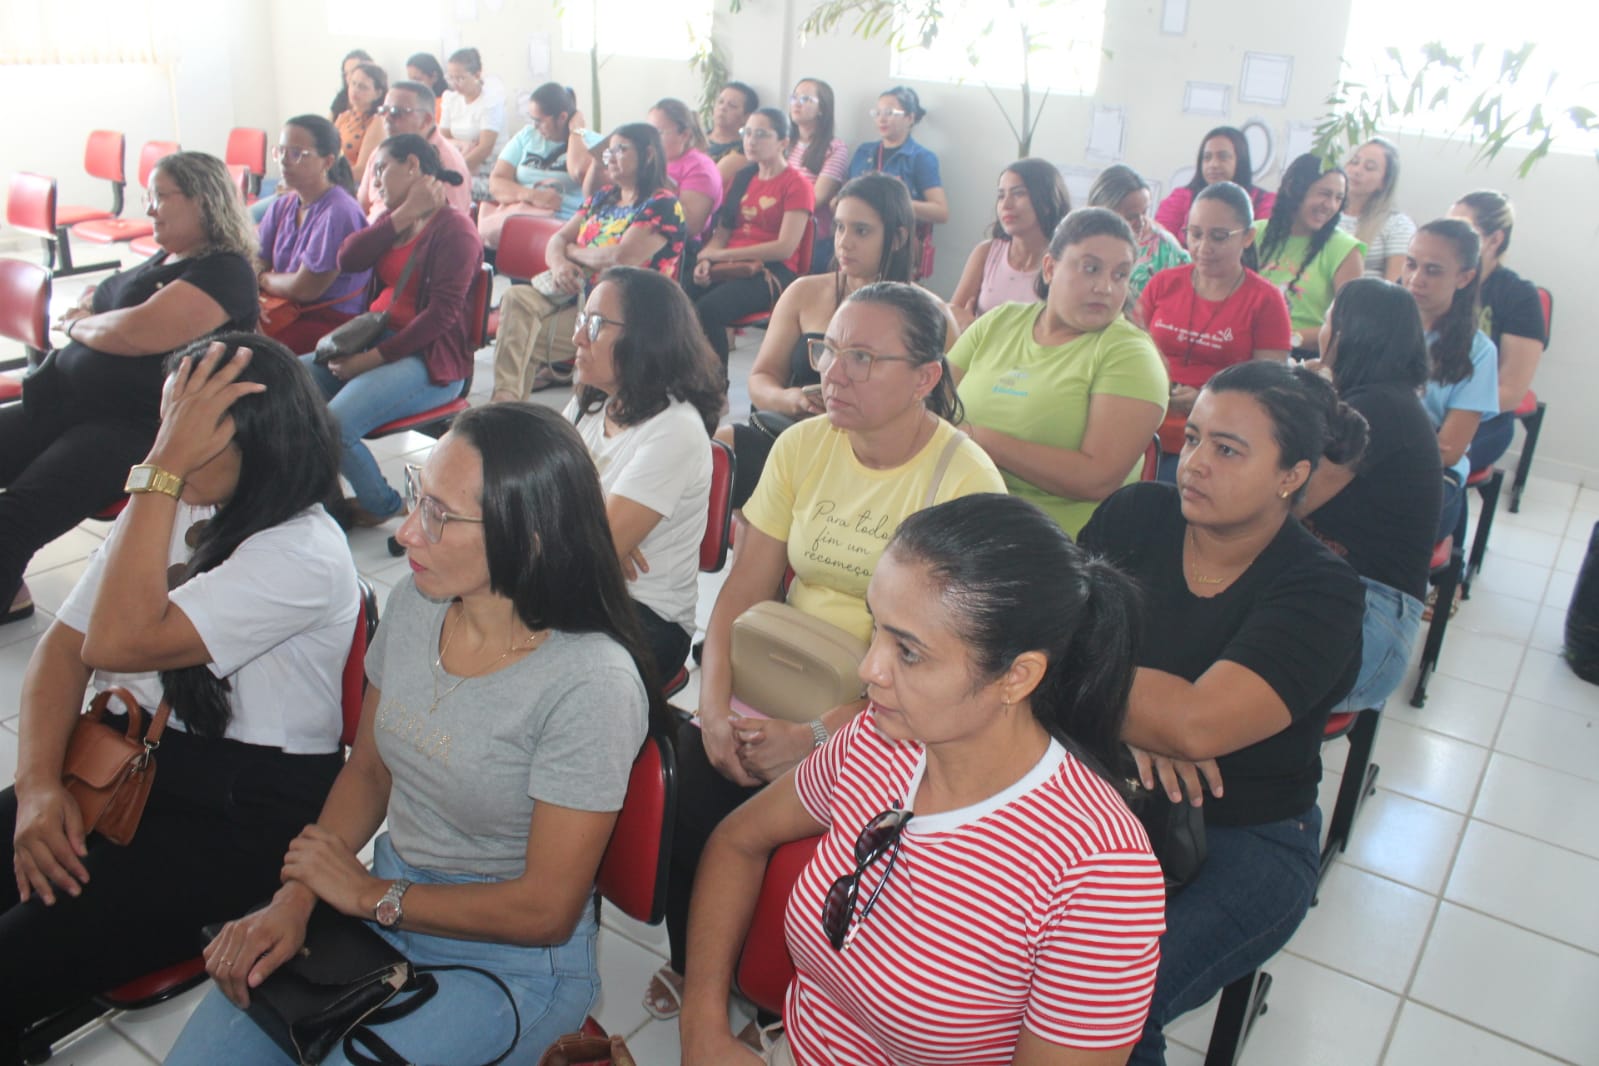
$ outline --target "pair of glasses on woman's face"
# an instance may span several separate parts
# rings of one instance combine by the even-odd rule
[[[416,113],[420,113],[423,109],[417,108],[404,107],[393,105],[384,105],[376,109],[376,114],[398,119],[410,114]]]
[[[407,464],[404,469],[404,506],[408,512],[420,512],[420,524],[424,535],[430,544],[438,544],[442,537],[445,526],[449,521],[455,521],[482,524],[484,520],[482,516],[470,516],[448,511],[435,497],[423,494],[421,488],[421,467],[414,464]]]
[[[1220,229],[1211,229],[1207,230],[1199,227],[1191,226],[1186,229],[1187,243],[1192,246],[1203,241],[1213,244],[1223,244],[1235,236],[1246,232],[1246,228],[1242,228],[1230,230]]]
[[[865,826],[857,838],[854,850],[855,870],[836,879],[825,896],[822,917],[822,929],[834,950],[841,951],[848,947],[856,932],[868,917],[878,897],[887,883],[897,860],[903,830],[913,816],[913,812],[896,807],[881,813]],[[878,883],[856,917],[854,912],[858,897],[860,880],[868,868],[886,852],[890,853],[889,861]]]
[[[838,349],[824,339],[812,339],[807,342],[807,350],[811,367],[820,373],[825,373],[835,361],[841,361],[847,377],[853,382],[863,382],[869,379],[875,364],[881,362],[903,362],[911,364],[917,363],[916,359],[907,355],[880,355],[861,349]]]
[[[739,137],[758,141],[776,137],[775,131],[766,127],[757,127],[743,126],[738,131]]]
[[[623,157],[630,153],[631,149],[625,146],[609,148],[602,151],[601,156],[602,164],[609,166],[614,162],[620,162]]]
[[[625,326],[624,322],[607,318],[596,312],[579,311],[576,316],[576,325],[575,334],[584,334],[590,343],[597,342],[603,329],[607,324],[621,328]]]
[[[797,105],[804,106],[821,102],[817,96],[809,94],[791,94],[789,101],[792,105]]]
[[[297,164],[303,160],[317,155],[315,148],[309,148],[278,145],[273,148],[273,157],[276,161]]]
[[[870,109],[868,113],[870,117],[874,119],[883,118],[889,118],[894,119],[908,117],[908,112],[902,109],[894,108],[885,108],[875,107]]]

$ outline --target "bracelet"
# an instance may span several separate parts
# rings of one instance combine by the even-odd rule
[[[825,744],[829,737],[828,729],[820,719],[810,721],[809,726],[814,739],[814,747],[819,748]]]
[[[72,330],[81,315],[67,320],[63,330],[64,335],[70,340],[74,340]]]

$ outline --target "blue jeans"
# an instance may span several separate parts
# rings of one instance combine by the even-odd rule
[[[1513,412],[1502,412],[1482,420],[1468,448],[1471,473],[1476,472],[1490,466],[1503,456],[1512,441],[1516,419]]]
[[[516,997],[522,1030],[508,1064],[534,1064],[560,1035],[578,1030],[599,992],[595,947],[597,931],[592,907],[586,907],[573,936],[566,943],[548,948],[531,948],[445,938],[373,927],[416,965],[470,964],[497,974]],[[503,992],[481,975],[455,971],[435,975],[440,989],[434,999],[411,1015],[380,1026],[375,1031],[401,1055],[418,1065],[487,1062],[509,1045],[513,1028],[510,1008]],[[166,1060],[167,1066],[204,1066],[224,1062],[239,1066],[280,1066],[293,1061],[247,1016],[212,987],[189,1021]],[[448,875],[412,867],[399,858],[385,833],[377,839],[373,871],[384,879],[403,876],[419,883],[464,883],[488,880],[470,875]],[[341,1047],[323,1061],[330,1066],[348,1066]]]
[[[1299,817],[1251,827],[1206,827],[1208,858],[1198,877],[1168,902],[1156,985],[1144,1034],[1129,1058],[1129,1066],[1163,1066],[1165,1059],[1164,1027],[1185,1012],[1200,1007],[1230,983],[1264,964],[1288,942],[1307,912],[1314,894],[1319,870],[1320,811],[1315,805]]]
[[[1417,598],[1378,581],[1362,577],[1365,593],[1362,657],[1358,679],[1346,698],[1332,709],[1336,711],[1380,709],[1402,680],[1408,665],[1408,656],[1420,629],[1424,604]]]
[[[347,381],[341,381],[309,354],[301,357],[324,395],[339,427],[341,450],[341,473],[350,484],[361,507],[376,516],[388,516],[400,511],[402,498],[385,480],[374,457],[361,440],[364,434],[384,423],[447,403],[460,393],[460,382],[433,384],[421,356],[401,357]]]

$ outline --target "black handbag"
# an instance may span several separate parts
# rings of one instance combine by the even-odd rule
[[[469,966],[415,966],[363,920],[346,916],[319,902],[311,915],[302,948],[253,991],[246,1014],[300,1066],[316,1066],[342,1043],[345,1057],[362,1066],[407,1066],[407,1060],[373,1032],[371,1028],[409,1015],[430,1000],[439,989],[433,973],[465,969],[490,979],[504,993],[512,1008],[515,1030],[510,1046],[484,1066],[496,1066],[514,1051],[520,1036],[520,1017],[513,995],[503,981],[489,971]],[[202,930],[208,940],[216,938],[220,924]],[[411,993],[404,1002],[391,1006],[390,1001],[402,991]]]
[[[1144,789],[1135,776],[1129,781],[1134,793],[1128,804],[1144,826],[1153,852],[1161,867],[1168,896],[1177,893],[1197,876],[1207,857],[1207,850],[1203,807],[1196,807],[1185,799],[1174,804],[1162,788]]]
[[[389,320],[389,311],[366,311],[342,323],[319,339],[316,346],[314,361],[318,364],[325,364],[333,359],[346,357],[371,349],[387,328]],[[395,302],[400,299],[418,257],[413,253],[407,260],[393,289]]]

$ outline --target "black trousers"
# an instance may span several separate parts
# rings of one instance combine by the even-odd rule
[[[0,610],[8,607],[34,552],[87,518],[112,504],[121,496],[129,467],[143,460],[153,443],[158,425],[154,420],[87,415],[79,405],[13,403],[0,409],[0,511]]]
[[[691,636],[677,623],[664,619],[653,610],[641,602],[633,600],[643,632],[654,662],[658,682],[663,685],[670,681],[685,662],[691,645]]]
[[[722,281],[706,287],[691,285],[687,291],[693,300],[702,328],[725,369],[731,356],[728,331],[737,320],[751,313],[770,310],[775,304],[777,295],[763,274],[751,278]],[[783,263],[771,262],[766,265],[771,274],[778,279],[780,288],[786,288],[796,277]]]
[[[341,754],[297,755],[229,740],[204,740],[169,728],[156,755],[158,770],[142,821],[131,844],[119,847],[91,834],[84,863],[91,878],[76,899],[58,890],[55,905],[46,907],[36,896],[21,904],[11,865],[18,803],[13,788],[0,792],[0,849],[6,862],[0,884],[0,1035],[0,1063],[16,1062],[18,1037],[26,1026],[136,977],[196,955],[203,945],[202,926],[236,918],[267,900],[276,889],[287,843],[317,816],[342,763]]]

